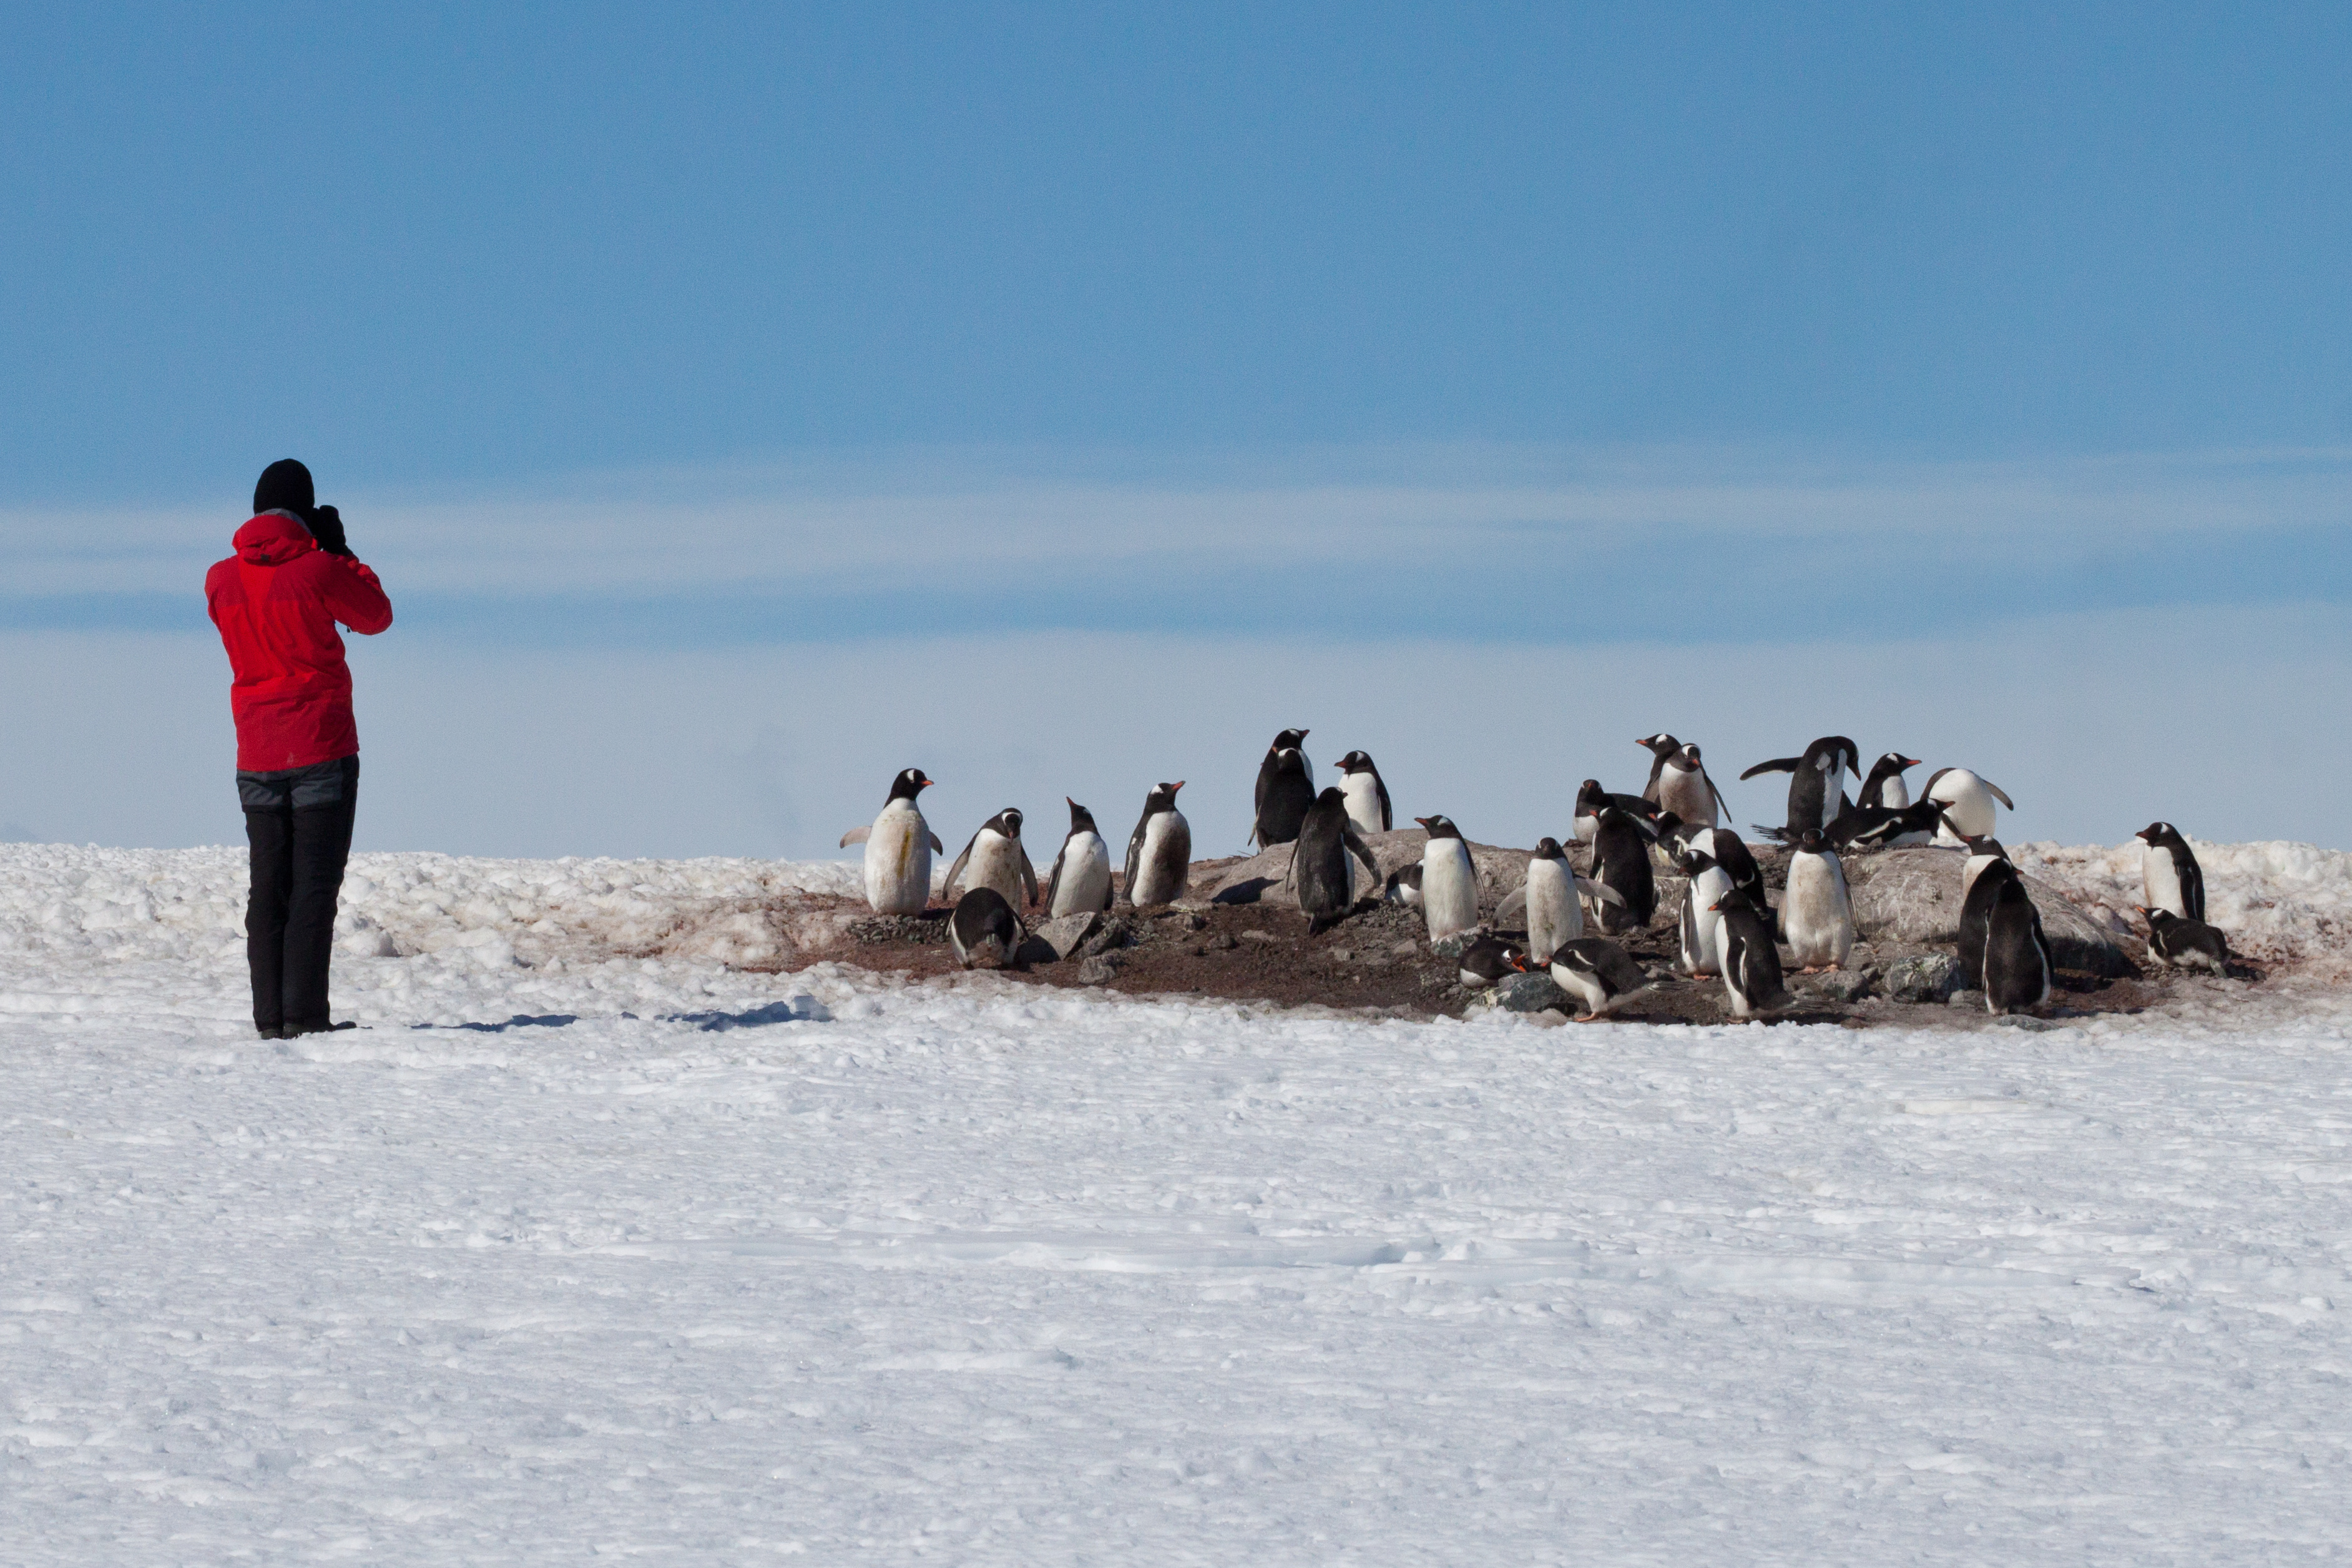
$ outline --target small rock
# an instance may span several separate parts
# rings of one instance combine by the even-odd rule
[[[1329,949],[1328,957],[1335,963],[1346,963],[1351,961],[1354,955],[1351,950],[1343,947]]]
[[[1484,934],[1482,928],[1473,928],[1466,931],[1455,932],[1432,942],[1429,947],[1433,955],[1444,958],[1459,958],[1465,950]]]
[[[1098,931],[1104,917],[1098,910],[1065,916],[1045,921],[1036,927],[1034,934],[1052,948],[1056,961],[1066,960]]]
[[[1944,1003],[1959,985],[1960,965],[1953,954],[1934,952],[1898,961],[1888,969],[1885,978],[1885,993],[1899,1003]]]
[[[1274,933],[1261,930],[1252,929],[1240,932],[1240,940],[1255,943],[1271,943],[1276,940]]]
[[[1839,970],[1815,978],[1811,988],[1825,999],[1848,1005],[1860,1000],[1869,994],[1876,978],[1875,970],[1865,967],[1854,970]]]
[[[1404,940],[1392,944],[1389,951],[1390,957],[1396,959],[1412,959],[1417,955],[1419,949],[1417,943],[1410,940]]]
[[[1238,940],[1231,933],[1219,933],[1209,940],[1204,945],[1206,949],[1216,951],[1230,951],[1238,946]]]
[[[1204,915],[1192,911],[1184,911],[1181,916],[1181,927],[1185,930],[1197,931],[1206,928],[1208,921]]]
[[[1099,930],[1083,942],[1078,951],[1089,958],[1133,945],[1138,937],[1133,922],[1124,917],[1112,917],[1103,921]]]
[[[1097,954],[1084,958],[1076,970],[1077,977],[1081,984],[1091,986],[1108,984],[1117,974],[1121,964],[1116,954]]]
[[[1948,1005],[1956,1008],[1983,1009],[1986,1000],[1984,991],[1974,989],[1960,989],[1953,992],[1948,999]]]
[[[2000,1026],[2032,1032],[2048,1032],[2063,1027],[2061,1024],[2022,1014],[1997,1016],[1993,1021]]]
[[[1494,989],[1495,1005],[1501,1009],[1517,1013],[1538,1013],[1549,1009],[1570,1009],[1570,1003],[1564,990],[1546,973],[1524,973],[1505,976]]]

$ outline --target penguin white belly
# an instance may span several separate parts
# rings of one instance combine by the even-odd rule
[[[1970,855],[1964,860],[1961,893],[1963,906],[1974,883],[1986,868],[2001,858],[1990,855]]]
[[[1379,784],[1371,773],[1345,773],[1340,785],[1347,814],[1360,835],[1387,831],[1381,821]]]
[[[1717,823],[1717,809],[1703,773],[1696,769],[1680,769],[1669,764],[1661,772],[1658,803],[1663,810],[1674,812],[1684,823],[1705,828],[1713,828]]]
[[[1685,971],[1695,976],[1718,974],[1722,967],[1721,939],[1722,917],[1710,907],[1732,889],[1731,878],[1718,867],[1711,867],[1692,881],[1688,890],[1690,927],[1684,955]]]
[[[930,831],[919,810],[908,801],[894,800],[877,816],[865,847],[864,870],[865,889],[871,909],[880,914],[909,914],[920,912],[929,901],[931,873]]]
[[[1927,792],[1929,797],[1944,803],[1947,821],[1939,825],[1934,842],[1949,847],[1960,846],[1962,838],[1954,835],[1956,826],[1959,835],[1972,837],[1992,834],[1997,825],[1994,801],[1979,777],[1967,769],[1953,769],[1943,773]]]
[[[986,887],[999,892],[1016,911],[1026,908],[1027,897],[1020,869],[1024,857],[1019,841],[988,829],[981,830],[965,868],[962,890]]]
[[[1575,836],[1578,842],[1589,845],[1594,841],[1598,828],[1598,816],[1580,815],[1574,818],[1573,826]]]
[[[1429,937],[1433,941],[1458,931],[1473,929],[1478,924],[1478,882],[1466,846],[1458,838],[1433,839],[1423,852],[1422,889],[1423,910]]]
[[[1190,838],[1188,823],[1178,811],[1167,811],[1155,814],[1149,821],[1138,864],[1137,887],[1129,890],[1129,901],[1139,906],[1163,904],[1181,897],[1185,889]],[[1175,842],[1181,831],[1183,840],[1181,851]]]
[[[1049,918],[1102,910],[1107,906],[1110,877],[1110,867],[1107,846],[1098,834],[1089,832],[1074,835],[1065,845],[1060,876]]]
[[[2169,850],[2160,847],[2147,847],[2143,850],[2143,872],[2146,896],[2148,907],[2165,910],[2180,918],[2189,918],[2177,865]]]
[[[1550,966],[1550,973],[1556,984],[1580,1001],[1585,1016],[1598,1014],[1608,1005],[1609,999],[1606,988],[1595,977],[1563,964],[1556,963]]]
[[[1893,777],[1884,781],[1881,786],[1881,805],[1886,807],[1895,809],[1906,808],[1912,804],[1905,780],[1899,777]]]
[[[1531,860],[1527,889],[1527,914],[1529,954],[1546,960],[1562,944],[1583,935],[1582,907],[1574,886],[1573,874],[1564,860]]]
[[[1781,913],[1788,942],[1796,961],[1806,968],[1842,967],[1852,951],[1854,932],[1849,896],[1840,864],[1832,856],[1799,853],[1790,858]]]

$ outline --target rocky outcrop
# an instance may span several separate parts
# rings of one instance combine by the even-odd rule
[[[1935,945],[1957,942],[1962,899],[1960,878],[1965,857],[1960,851],[1932,847],[1905,847],[1847,857],[1843,862],[1854,911],[1857,933],[1863,940]],[[2137,973],[2133,962],[2106,929],[2071,902],[2054,885],[2025,872],[2022,877],[2039,911],[2056,966],[2109,978]]]
[[[1218,903],[1267,902],[1297,905],[1296,892],[1287,883],[1294,847],[1286,843],[1251,857],[1193,863],[1190,879],[1190,900]],[[1481,883],[1481,908],[1490,914],[1502,899],[1526,882],[1527,865],[1534,851],[1469,842],[1468,847]],[[1421,862],[1426,834],[1418,827],[1364,836],[1379,868],[1382,886],[1400,868]],[[1570,852],[1580,870],[1589,870],[1589,851],[1580,848]],[[1349,858],[1360,878],[1362,866]]]

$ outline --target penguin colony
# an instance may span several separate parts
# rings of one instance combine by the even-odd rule
[[[1591,846],[1592,875],[1577,874],[1558,838],[1540,838],[1521,885],[1500,902],[1493,924],[1525,938],[1516,946],[1480,919],[1480,878],[1460,828],[1442,813],[1412,818],[1427,832],[1421,858],[1383,881],[1364,836],[1393,829],[1391,794],[1370,755],[1356,749],[1339,759],[1338,781],[1318,791],[1305,729],[1284,729],[1271,742],[1257,773],[1250,841],[1261,850],[1291,845],[1287,879],[1315,936],[1380,898],[1420,910],[1432,943],[1452,943],[1465,985],[1491,986],[1518,973],[1545,973],[1581,1007],[1579,1022],[1607,1016],[1667,976],[1643,968],[1615,938],[1647,927],[1657,910],[1652,855],[1661,855],[1686,878],[1677,924],[1678,968],[1690,978],[1720,981],[1734,1016],[1768,1019],[1791,1008],[1780,949],[1807,974],[1843,968],[1857,939],[1843,857],[1896,846],[1936,844],[1962,848],[1958,954],[1962,981],[1994,1015],[2031,1012],[2049,1002],[2055,972],[2032,894],[1993,833],[1997,808],[2016,809],[2007,793],[1968,768],[1937,769],[1914,802],[1905,774],[1922,760],[1888,751],[1864,773],[1856,743],[1843,735],[1818,738],[1798,755],[1758,763],[1739,776],[1790,775],[1784,823],[1755,831],[1790,848],[1784,899],[1774,907],[1749,847],[1722,822],[1729,811],[1696,746],[1663,732],[1636,741],[1653,758],[1643,792],[1619,795],[1584,779],[1573,803],[1573,839]],[[1171,904],[1186,892],[1192,843],[1175,782],[1148,791],[1115,889],[1108,847],[1087,807],[1068,799],[1069,827],[1042,887],[1022,838],[1024,813],[1008,806],[977,828],[946,877],[950,946],[966,969],[1013,964],[1032,921],[1108,911],[1118,896],[1135,908]],[[2161,820],[2140,831],[2149,949],[2160,966],[2224,973],[2231,958],[2225,936],[2206,922],[2202,876],[2187,838]],[[932,853],[944,851],[919,805],[932,779],[912,767],[898,774],[874,823],[844,835],[841,845],[863,844],[865,895],[877,914],[916,915],[928,905]]]

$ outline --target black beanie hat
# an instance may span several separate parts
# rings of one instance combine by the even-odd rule
[[[253,506],[255,514],[282,509],[307,520],[316,506],[312,475],[302,462],[289,458],[273,462],[262,473],[254,490]]]

